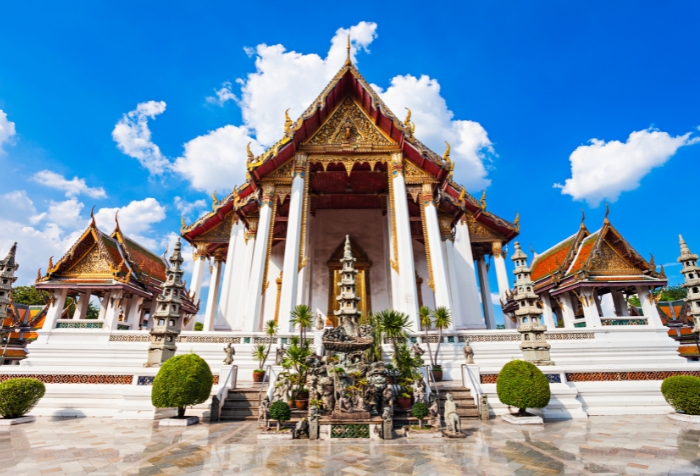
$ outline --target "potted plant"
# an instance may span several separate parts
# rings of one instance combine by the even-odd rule
[[[422,402],[420,402],[413,405],[411,412],[412,416],[419,420],[419,428],[423,430],[423,421],[426,416],[428,416],[428,405]]]
[[[38,402],[45,395],[45,386],[41,381],[31,378],[14,378],[0,383],[0,415],[2,418],[0,425],[26,423],[36,420],[31,416],[25,416]]]
[[[154,380],[151,395],[152,404],[157,408],[177,408],[177,418],[161,420],[160,425],[179,425],[186,426],[200,422],[198,417],[185,418],[185,411],[186,407],[206,402],[210,395],[213,383],[213,377],[207,362],[195,354],[191,353],[173,357],[164,362]]]
[[[448,329],[451,324],[451,318],[450,311],[444,307],[437,307],[432,313],[432,319],[434,327],[438,330],[438,340],[434,357],[431,361],[433,362],[433,375],[436,382],[442,381],[443,373],[441,365],[438,364],[439,352],[442,339],[442,333],[444,329]]]
[[[277,426],[276,431],[281,431],[281,422],[288,421],[291,417],[291,410],[288,404],[282,401],[278,401],[271,404],[269,408],[269,412],[270,418],[277,421]]]
[[[527,413],[527,408],[543,408],[548,405],[551,395],[548,379],[536,365],[522,360],[513,360],[504,365],[497,377],[496,388],[499,400],[504,404],[518,409],[518,414],[504,415],[503,419],[511,423],[520,424],[542,423],[544,421],[539,417]]]
[[[306,375],[308,368],[306,360],[312,353],[308,340],[302,340],[302,337],[294,336],[290,340],[290,345],[286,350],[286,357],[282,363],[283,367],[294,370],[294,374],[289,377],[294,387],[292,394],[292,400],[297,408],[301,410],[306,409],[308,404],[309,392],[305,387]]]
[[[674,408],[675,412],[668,416],[673,419],[688,422],[700,422],[700,378],[692,376],[686,376],[680,375],[666,378],[661,385],[661,391],[668,404]]]
[[[401,390],[398,396],[397,401],[398,406],[403,410],[407,410],[411,408],[412,394],[412,389],[409,387],[401,387]]]
[[[257,344],[254,348],[252,358],[258,362],[258,368],[253,370],[253,379],[255,383],[259,383],[263,382],[266,373],[265,364],[271,350],[272,344],[274,340],[278,329],[274,320],[270,320],[265,323],[265,333],[268,339],[268,343],[267,347],[263,344]]]

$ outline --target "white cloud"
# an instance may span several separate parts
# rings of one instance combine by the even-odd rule
[[[73,229],[82,228],[84,224],[81,219],[80,214],[85,205],[74,198],[60,202],[50,201],[46,218],[49,223],[54,223],[63,228]]]
[[[150,250],[155,252],[159,247],[159,241],[152,237],[153,232],[152,225],[160,222],[166,217],[165,208],[155,199],[150,197],[145,199],[137,201],[131,201],[127,206],[116,208],[101,208],[95,215],[95,219],[97,224],[100,229],[106,232],[111,232],[115,225],[115,216],[118,209],[119,212],[118,218],[121,230],[126,235],[135,240]]]
[[[445,99],[441,95],[439,82],[424,75],[419,78],[409,75],[394,77],[391,81],[391,86],[385,91],[376,85],[372,85],[393,112],[401,117],[406,108],[411,109],[412,115],[411,120],[416,126],[416,137],[440,155],[446,149],[445,140],[451,144],[451,157],[455,162],[455,179],[471,190],[487,187],[490,183],[484,163],[494,151],[485,129],[477,122],[466,120],[454,120],[454,113],[448,109]]]
[[[235,102],[237,101],[237,96],[231,91],[232,84],[228,81],[223,83],[221,88],[215,91],[217,97],[207,97],[206,100],[208,103],[215,104],[222,106],[228,101],[231,100]]]
[[[192,202],[187,201],[178,196],[174,197],[174,204],[177,210],[185,217],[189,217],[192,212],[205,208],[208,205],[204,199],[200,199]]]
[[[662,165],[668,161],[680,147],[698,142],[699,138],[691,138],[691,133],[673,137],[666,133],[651,128],[631,133],[625,143],[615,140],[607,142],[599,139],[590,139],[590,145],[579,146],[570,156],[572,175],[564,184],[553,184],[557,188],[561,188],[563,194],[571,195],[574,200],[586,200],[590,206],[595,207],[603,200],[616,201],[622,192],[636,189],[640,184],[640,180],[654,168]]]
[[[74,176],[72,180],[67,180],[64,176],[48,170],[44,170],[37,173],[33,176],[33,180],[43,185],[60,190],[65,192],[66,197],[75,197],[80,194],[84,194],[94,198],[106,198],[106,193],[102,187],[98,187],[94,188],[88,187],[84,179],[80,179]]]
[[[15,123],[9,121],[5,112],[0,109],[0,154],[4,153],[4,150],[2,148],[3,143],[8,142],[12,136],[16,135]]]
[[[158,146],[151,141],[151,132],[148,126],[148,118],[153,119],[165,111],[166,103],[162,101],[148,101],[137,105],[136,109],[124,114],[122,118],[115,126],[112,135],[120,150],[125,154],[137,159],[153,175],[158,175],[164,173],[170,165],[168,160],[162,155]]]
[[[4,218],[14,220],[23,220],[36,214],[36,209],[31,199],[27,195],[26,191],[22,190],[17,190],[3,194],[0,198],[4,205],[2,208],[2,214]]]

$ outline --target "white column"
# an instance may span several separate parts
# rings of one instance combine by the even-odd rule
[[[119,314],[120,304],[119,302],[122,297],[122,291],[112,291],[109,296],[105,296],[106,302],[107,300],[103,328],[113,331],[118,330]]]
[[[107,311],[109,300],[111,293],[110,291],[104,291],[102,299],[100,301],[100,310],[98,316],[98,320],[104,320]]]
[[[245,258],[248,251],[248,246],[245,227],[241,222],[241,226],[236,230],[235,244],[235,248],[231,262],[227,262],[226,268],[231,271],[229,286],[223,290],[228,294],[225,316],[228,327],[233,330],[240,330],[240,324],[237,328],[238,318],[242,313],[241,306],[241,288],[248,279],[250,268],[250,264],[245,268]],[[251,250],[253,245],[251,243]]]
[[[556,326],[552,310],[549,294],[546,292],[540,295],[543,305],[543,312],[544,322],[548,330],[552,330],[556,328]]]
[[[193,302],[196,304],[199,299],[201,299],[201,290],[203,277],[206,265],[205,255],[203,250],[197,250],[194,254],[194,267],[192,277],[192,281],[190,285],[190,292],[193,297]]]
[[[238,246],[238,231],[244,226],[236,219],[235,223],[232,225],[224,270],[219,302],[215,326],[215,329],[230,330],[228,312],[229,308],[228,304],[231,297],[230,290],[234,272],[234,267],[233,265],[236,247]]]
[[[222,257],[217,252],[212,269],[211,278],[204,317],[204,331],[213,331],[216,321],[219,297],[221,286]]]
[[[263,275],[267,257],[268,237],[270,228],[274,219],[272,215],[272,202],[275,198],[274,193],[274,186],[267,184],[263,184],[263,196],[260,207],[256,244],[254,250],[249,282],[245,305],[245,313],[244,317],[243,330],[250,332],[258,331],[260,327],[263,290]]]
[[[583,306],[584,317],[587,328],[598,327],[599,329],[602,325],[595,297],[595,288],[581,288],[581,296],[583,299],[582,307]]]
[[[421,207],[423,205],[430,251],[430,261],[427,265],[432,267],[434,293],[436,307],[444,307],[451,310],[451,305],[449,295],[449,286],[446,272],[445,259],[443,254],[441,237],[436,208],[433,202],[432,184],[423,184],[422,202]]]
[[[574,324],[575,316],[570,293],[566,292],[558,296],[559,301],[562,305],[562,309],[564,325],[564,329],[573,329],[575,328]]]
[[[495,329],[496,327],[494,312],[491,300],[491,295],[490,286],[488,278],[488,271],[486,267],[486,263],[483,256],[477,257],[479,283],[481,292],[482,305],[484,313],[486,328],[491,329]]]
[[[412,331],[417,332],[420,328],[418,317],[418,305],[415,272],[415,267],[409,217],[406,187],[403,172],[403,153],[392,154],[391,175],[395,212],[399,258],[398,263],[399,269],[400,293],[397,300],[400,305],[399,309],[410,317]]]
[[[625,316],[629,316],[628,308],[624,296],[621,291],[613,288],[611,292],[613,302],[616,316],[620,317]]]
[[[280,292],[280,305],[278,319],[278,325],[281,332],[291,331],[290,324],[290,313],[296,305],[298,295],[297,291],[299,274],[299,251],[300,247],[303,197],[304,189],[304,171],[306,163],[306,155],[297,154],[294,175],[292,182],[284,255],[282,284]]]
[[[663,327],[663,324],[661,320],[652,295],[648,287],[644,286],[636,286],[636,291],[642,307],[642,311],[644,316],[647,320],[649,326],[657,328]]]
[[[238,330],[252,330],[252,323],[247,325],[245,318],[248,302],[250,298],[249,292],[250,286],[250,278],[252,266],[256,245],[257,229],[259,220],[256,216],[247,218],[249,228],[245,231],[247,238],[246,246],[243,259],[243,263],[241,277],[238,303],[239,303],[238,309],[235,315],[235,319],[233,329]]]
[[[484,322],[481,316],[481,310],[479,307],[479,298],[476,279],[476,272],[475,268],[466,216],[463,216],[457,225],[455,231],[455,237],[454,246],[455,250],[454,259],[454,267],[457,275],[458,291],[457,296],[453,296],[453,300],[459,299],[462,315],[458,317],[455,316],[455,325],[457,329],[464,329],[469,328],[474,329],[485,328]]]
[[[464,314],[459,297],[460,292],[457,271],[455,268],[456,263],[454,245],[454,237],[448,237],[443,243],[443,247],[445,251],[446,263],[449,280],[452,317],[452,323],[451,328],[454,329],[458,328],[458,319],[461,323],[464,319]]]
[[[80,294],[78,299],[76,303],[74,314],[72,317],[74,319],[85,319],[91,294],[89,290]]]
[[[502,246],[502,242],[494,242],[492,245],[492,251],[494,260],[499,294],[500,299],[504,302],[507,302],[506,295],[510,288]],[[517,328],[517,324],[508,318],[504,318],[505,329],[513,329]]]
[[[307,213],[306,236],[304,244],[306,264],[299,272],[297,288],[297,304],[301,303],[311,305],[311,285],[313,277],[313,267],[312,265],[314,257],[313,234],[315,218],[310,215],[310,201],[307,196],[306,214]]]
[[[402,296],[400,275],[394,265],[399,262],[398,249],[398,233],[394,228],[396,224],[395,208],[392,204],[393,200],[391,196],[387,196],[387,217],[386,215],[388,234],[388,249],[387,256],[389,256],[389,262],[387,266],[390,279],[391,293],[391,299],[390,304],[392,308],[403,312],[403,305],[400,296]],[[396,246],[393,245],[396,241]],[[390,178],[389,181],[394,180]]]
[[[131,299],[129,311],[127,316],[127,320],[132,330],[139,330],[139,323],[141,312],[141,307],[144,300],[143,296],[138,296],[134,295]]]
[[[57,320],[61,318],[61,317],[69,289],[59,289],[54,291],[54,301],[49,307],[42,330],[47,333],[51,332],[55,328]]]

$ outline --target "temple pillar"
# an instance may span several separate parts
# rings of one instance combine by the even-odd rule
[[[562,312],[563,316],[564,326],[565,329],[574,329],[575,327],[574,323],[575,315],[570,293],[566,292],[558,296],[558,299],[561,305]]]
[[[466,215],[463,215],[455,228],[454,251],[454,267],[459,291],[455,296],[453,292],[453,301],[460,300],[461,316],[453,316],[456,329],[474,329],[485,328],[485,324],[481,316],[481,311],[479,307],[479,296],[477,287],[476,276],[468,226],[466,220]]]
[[[506,302],[506,294],[510,289],[505,261],[501,242],[494,242],[492,245],[492,252],[496,273],[499,295],[502,302]],[[505,329],[515,329],[518,325],[510,319],[504,318]]]
[[[539,296],[543,304],[543,311],[544,323],[548,330],[552,330],[556,328],[556,324],[554,318],[550,299],[549,294],[545,292]]]
[[[438,219],[440,228],[441,242],[441,246],[445,260],[445,265],[448,282],[448,286],[452,321],[450,328],[455,330],[457,316],[462,316],[463,314],[461,303],[458,297],[460,291],[458,278],[457,276],[454,245],[455,235],[452,228],[452,216],[447,214],[439,214]]]
[[[228,330],[232,330],[229,324],[228,313],[229,308],[228,304],[231,297],[231,284],[235,270],[233,265],[236,247],[238,246],[238,232],[243,226],[236,217],[235,221],[231,228],[228,249],[227,248],[226,263],[224,269],[219,302],[215,325],[215,329]]]
[[[209,289],[204,317],[203,330],[206,331],[213,331],[216,323],[219,296],[221,287],[221,274],[223,262],[223,256],[222,249],[220,248],[215,251],[214,263],[212,268]]]
[[[428,264],[429,268],[432,272],[433,283],[428,283],[433,290],[435,297],[435,308],[444,307],[451,311],[451,306],[449,294],[450,292],[446,271],[445,260],[442,248],[442,242],[436,207],[433,202],[433,186],[429,183],[424,183],[422,194],[422,206],[424,210],[424,215],[427,243],[425,243],[427,251]]]
[[[643,314],[647,321],[649,326],[657,328],[664,327],[656,307],[654,298],[650,291],[650,288],[645,286],[636,286],[637,295],[641,304]]]
[[[193,254],[194,266],[190,288],[190,292],[192,296],[192,300],[196,304],[201,297],[201,290],[203,277],[206,264],[206,253],[205,249],[206,245],[202,242],[197,248]]]
[[[613,288],[611,291],[612,298],[615,310],[615,313],[617,317],[629,316],[629,312],[625,298],[621,291]]]
[[[291,331],[290,322],[290,313],[297,304],[298,292],[299,267],[302,219],[304,200],[305,177],[307,158],[305,154],[296,154],[291,191],[284,255],[282,284],[280,294],[280,305],[278,317],[278,328],[283,332]]]
[[[243,258],[243,265],[240,272],[241,284],[239,291],[238,306],[235,316],[233,330],[252,330],[252,323],[247,326],[245,320],[246,308],[249,298],[250,278],[253,261],[255,253],[257,232],[259,221],[259,216],[246,216],[246,221],[248,222],[248,226],[244,233],[245,246],[245,250]]]
[[[409,216],[406,185],[403,173],[403,153],[393,153],[391,162],[390,174],[393,209],[396,225],[396,239],[398,251],[398,270],[400,286],[399,295],[395,297],[395,303],[399,305],[396,308],[409,316],[413,331],[418,331],[420,327],[418,316],[418,304],[415,277],[415,267]]]
[[[119,317],[123,296],[123,291],[113,291],[103,299],[107,301],[103,327],[112,331],[118,330]]]
[[[104,291],[102,299],[100,301],[100,310],[98,316],[98,320],[104,320],[107,311],[109,300],[111,293],[110,291]]]
[[[496,327],[494,312],[491,300],[491,295],[490,286],[488,278],[488,272],[485,260],[483,256],[478,256],[477,261],[478,273],[484,317],[486,328],[491,329],[495,329]]]
[[[224,288],[224,292],[228,293],[226,308],[224,313],[228,328],[232,330],[241,329],[236,327],[238,321],[238,317],[241,312],[241,301],[240,290],[244,283],[248,278],[249,266],[245,269],[245,259],[248,248],[246,229],[241,222],[236,231],[235,244],[234,252],[230,262],[227,261],[227,268],[231,273],[228,287]]]
[[[46,342],[48,338],[48,334],[56,327],[56,321],[61,317],[67,296],[68,292],[68,289],[58,289],[53,292],[52,301],[47,312],[44,324],[42,328],[38,333],[38,342]]]
[[[134,296],[129,300],[131,301],[127,315],[127,320],[132,330],[136,330],[140,329],[140,320],[141,310],[144,299],[142,296]]]
[[[85,319],[89,304],[91,293],[90,289],[88,291],[81,293],[77,301],[74,313],[72,319]]]
[[[260,206],[259,219],[256,243],[254,249],[249,281],[245,303],[245,313],[243,317],[243,331],[255,332],[260,330],[262,299],[268,283],[263,282],[267,278],[264,276],[268,258],[268,251],[270,236],[270,232],[274,218],[272,211],[275,198],[275,185],[264,182],[262,200]]]
[[[583,288],[581,291],[581,302],[583,309],[586,326],[588,328],[596,327],[600,328],[602,325],[595,295],[595,288]]]

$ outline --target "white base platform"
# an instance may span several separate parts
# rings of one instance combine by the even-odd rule
[[[506,414],[502,415],[502,419],[507,422],[516,425],[542,425],[544,422],[542,418],[538,416],[529,416],[519,417],[512,414]]]
[[[199,417],[195,416],[188,416],[190,417],[180,418],[171,417],[169,418],[161,419],[158,426],[175,426],[179,427],[184,426],[189,426],[200,423]]]
[[[405,432],[405,436],[409,439],[417,439],[415,440],[428,439],[443,438],[443,434],[440,430],[434,431],[423,431],[409,430]]]
[[[675,412],[672,412],[667,415],[670,419],[683,422],[695,424],[700,424],[700,415],[691,415],[683,414]]]
[[[24,416],[16,418],[0,418],[0,427],[4,426],[8,426],[26,423],[30,423],[35,421],[37,419],[33,416]]]
[[[260,433],[256,436],[258,440],[293,440],[293,434],[291,430],[286,432],[280,432]]]

